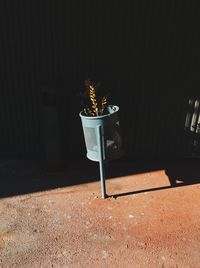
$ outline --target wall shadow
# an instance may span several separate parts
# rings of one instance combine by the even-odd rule
[[[41,162],[29,160],[10,160],[8,161],[0,161],[0,198],[4,198],[12,196],[20,195],[70,186],[80,184],[94,182],[99,180],[99,168],[98,163],[92,162],[88,160],[77,162],[67,162],[65,169],[54,170],[54,171],[45,170]],[[106,164],[106,176],[108,179],[143,173],[164,169],[169,179],[169,186],[153,188],[151,189],[143,189],[136,191],[130,191],[130,192],[113,195],[112,197],[116,198],[122,196],[140,193],[167,189],[173,187],[177,187],[200,183],[200,170],[198,160],[190,159],[192,160],[182,160],[175,163],[168,163],[165,161],[161,161],[137,160],[137,161],[122,159]]]
[[[47,169],[42,161],[24,160],[9,160],[5,161],[0,161],[0,198],[25,194],[37,192],[59,188],[88,182],[95,181],[98,177],[98,169],[95,169],[94,163],[89,163],[85,161],[76,163],[70,163],[66,161],[66,166],[61,168],[59,165],[56,169],[54,165],[53,169]]]

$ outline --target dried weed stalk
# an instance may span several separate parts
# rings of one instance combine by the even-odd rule
[[[86,93],[87,103],[85,106],[84,111],[86,115],[91,116],[98,116],[103,115],[104,112],[107,106],[107,97],[105,96],[99,96],[98,91],[98,85],[95,85],[92,81],[88,79],[89,80],[85,80]]]

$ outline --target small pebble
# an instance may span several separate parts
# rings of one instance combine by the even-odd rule
[[[95,235],[94,233],[93,238],[96,239],[97,237],[96,233]]]
[[[102,254],[103,256],[102,257],[103,259],[108,257],[108,253],[104,250],[102,250]]]
[[[129,218],[133,218],[135,217],[131,214],[129,214]]]
[[[68,254],[66,250],[65,249],[62,253],[64,257],[65,255],[65,257],[69,255]]]

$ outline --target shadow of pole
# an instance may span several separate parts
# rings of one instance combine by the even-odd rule
[[[165,168],[165,174],[167,175],[170,185],[166,186],[159,187],[134,191],[112,195],[108,197],[116,198],[131,195],[143,193],[152,192],[161,190],[165,190],[169,189],[174,188],[198,184],[200,183],[200,170],[197,164],[191,165],[175,164],[177,165],[170,165]]]
[[[127,196],[131,195],[144,193],[157,191],[162,190],[166,190],[168,189],[180,187],[187,186],[195,184],[199,184],[200,182],[200,178],[199,180],[191,182],[187,181],[189,182],[176,183],[176,180],[173,180],[173,186],[172,184],[168,186],[159,187],[155,188],[145,189],[134,191],[123,193],[112,195],[111,195],[107,197],[113,198],[117,198],[125,196]],[[170,182],[172,181],[169,178]]]

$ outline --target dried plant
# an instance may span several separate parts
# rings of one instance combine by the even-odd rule
[[[95,85],[91,80],[87,79],[86,81],[85,79],[85,84],[86,90],[85,94],[82,94],[82,98],[83,96],[86,100],[86,103],[84,109],[85,114],[89,116],[98,116],[103,115],[107,106],[107,97],[105,96],[100,96],[99,93],[98,87],[100,86],[99,84]]]

